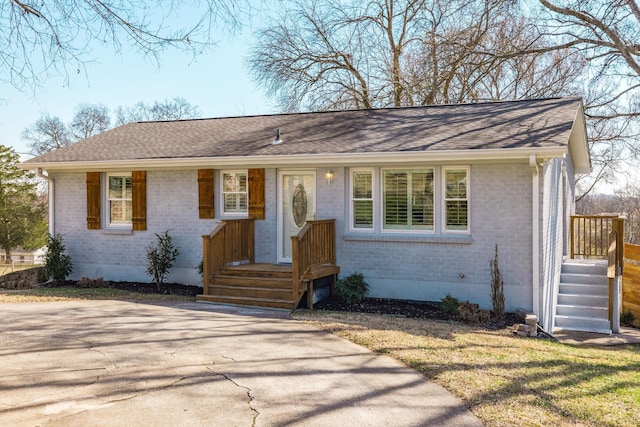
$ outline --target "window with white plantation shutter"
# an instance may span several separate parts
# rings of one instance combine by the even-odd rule
[[[248,196],[247,171],[224,171],[222,174],[222,190],[223,214],[231,215],[244,214],[248,213]]]
[[[450,232],[461,231],[465,232],[469,230],[468,215],[468,168],[444,168],[444,217],[445,215],[444,230]]]
[[[434,230],[434,169],[416,169],[414,170],[383,170],[383,229],[388,230]]]
[[[374,228],[373,215],[373,170],[353,170],[352,175],[352,228],[359,230],[370,230]]]

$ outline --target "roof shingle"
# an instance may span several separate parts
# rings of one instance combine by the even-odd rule
[[[24,163],[91,162],[145,159],[196,158],[212,158],[234,156],[269,156],[356,153],[390,153],[447,150],[464,150],[566,147],[577,115],[581,110],[581,100],[577,97],[552,99],[396,108],[269,115],[169,121],[130,123],[49,153],[31,159]],[[273,145],[276,129],[280,129],[282,143]]]

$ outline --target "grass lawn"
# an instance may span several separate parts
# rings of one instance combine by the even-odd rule
[[[293,314],[295,318],[345,338],[379,353],[388,355],[421,372],[425,377],[439,384],[464,401],[473,413],[487,426],[640,426],[640,346],[592,347],[578,347],[537,339],[513,337],[511,330],[490,331],[453,322],[399,318],[390,316],[340,312],[300,311]]]
[[[17,290],[10,290],[0,289],[0,303],[19,302],[43,302],[73,300],[102,299],[146,301],[170,300],[187,301],[195,301],[195,297],[166,294],[156,294],[132,292],[118,289],[106,288],[67,288],[63,287],[57,288],[50,288],[42,287],[40,288]]]

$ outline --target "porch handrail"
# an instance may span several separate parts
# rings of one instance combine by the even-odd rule
[[[617,245],[618,255],[618,259],[622,259],[621,257],[623,249],[624,227],[624,219],[613,215],[574,215],[570,217],[570,257],[600,258],[607,259],[609,248],[611,244],[611,232],[615,231],[619,244]]]
[[[324,220],[317,220],[307,221],[298,234],[291,237],[292,249],[292,255],[293,293],[294,301],[298,299],[305,276],[310,272],[313,267],[324,265],[336,265],[335,221],[335,219],[326,219]]]
[[[208,290],[209,284],[213,276],[219,268],[231,262],[247,261],[254,263],[254,219],[241,219],[239,220],[229,220],[221,221],[210,234],[202,236],[203,240],[203,293],[208,295]]]

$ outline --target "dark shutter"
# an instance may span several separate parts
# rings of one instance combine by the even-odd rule
[[[211,219],[215,218],[214,199],[214,169],[200,169],[198,172],[198,182],[199,204],[199,219]]]
[[[248,169],[249,198],[248,217],[251,219],[265,219],[265,171],[264,167],[259,169]]]
[[[132,175],[132,220],[133,230],[138,230],[142,231],[147,230],[146,213],[146,171],[133,171],[131,177]]]
[[[100,187],[100,180],[101,172],[87,172],[86,175],[87,201],[87,229],[100,229],[101,224],[100,213],[100,202],[101,198]]]

